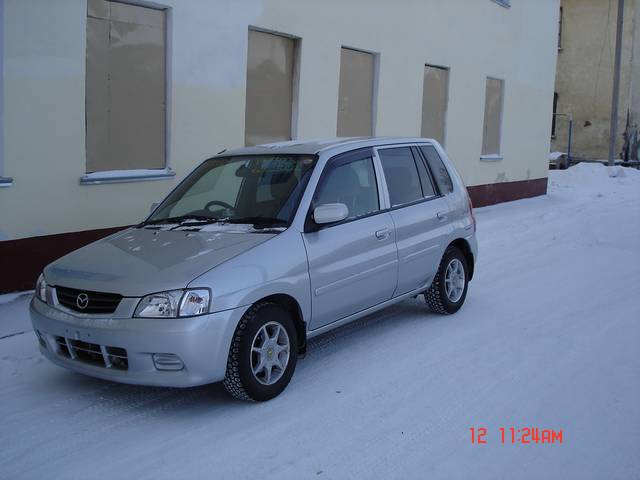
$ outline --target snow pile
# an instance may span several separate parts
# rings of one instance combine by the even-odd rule
[[[628,193],[633,196],[634,188],[640,188],[640,170],[628,167],[614,166],[610,167],[599,163],[579,163],[566,170],[549,171],[549,194],[559,193],[556,189],[573,189],[577,190],[576,194],[590,195],[595,191],[605,194],[619,194],[624,195]]]

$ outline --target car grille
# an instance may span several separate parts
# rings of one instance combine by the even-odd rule
[[[125,349],[117,347],[99,345],[78,340],[75,340],[59,336],[54,336],[60,355],[70,359],[97,366],[122,370],[128,370],[128,357]]]
[[[58,302],[65,307],[78,312],[85,313],[109,314],[114,312],[123,297],[118,294],[106,293],[87,291],[57,286],[56,290]],[[88,298],[85,308],[81,308],[78,304],[78,295],[85,294]]]

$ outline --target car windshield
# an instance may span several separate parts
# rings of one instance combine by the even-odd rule
[[[287,227],[292,220],[315,163],[315,157],[296,155],[253,155],[212,158],[206,161],[190,174],[160,205],[142,225],[172,223],[245,223],[259,228],[274,227]]]

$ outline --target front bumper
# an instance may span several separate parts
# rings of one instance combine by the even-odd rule
[[[248,306],[196,317],[171,319],[113,318],[83,316],[79,317],[46,304],[35,298],[30,303],[30,314],[33,326],[40,338],[40,352],[55,364],[83,374],[117,382],[144,385],[179,387],[187,387],[216,382],[224,378],[228,354],[235,328]],[[110,361],[100,362],[89,362],[81,356],[72,357],[64,347],[65,339],[73,344],[89,344],[102,350],[104,354],[126,352],[126,368],[109,365]],[[154,362],[153,354],[171,354],[179,357],[184,366],[179,370],[159,370]]]

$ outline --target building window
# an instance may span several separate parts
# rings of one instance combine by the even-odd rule
[[[495,158],[500,156],[501,148],[501,132],[503,111],[504,81],[493,78],[487,78],[486,85],[485,108],[484,115],[483,138],[482,157],[488,157]]]
[[[295,39],[285,36],[253,30],[249,30],[248,37],[247,72],[245,119],[245,144],[249,146],[292,139],[292,129],[296,43]]]
[[[424,72],[422,111],[422,119],[421,136],[437,140],[440,144],[444,145],[448,96],[449,70],[441,67],[426,65]]]
[[[337,128],[337,135],[341,137],[362,136],[372,136],[374,131],[373,121],[374,109],[374,96],[375,58],[374,54],[342,47],[341,52]]]
[[[557,113],[558,99],[559,97],[557,92],[554,93],[553,105],[552,126],[552,132],[551,134],[552,138],[556,138],[556,121]]]
[[[104,0],[87,0],[86,100],[86,172],[96,172],[114,170],[161,169],[166,167],[166,10],[151,8]]]
[[[562,42],[563,14],[563,7],[560,7],[559,17],[558,38],[558,49],[561,50],[562,48]]]

